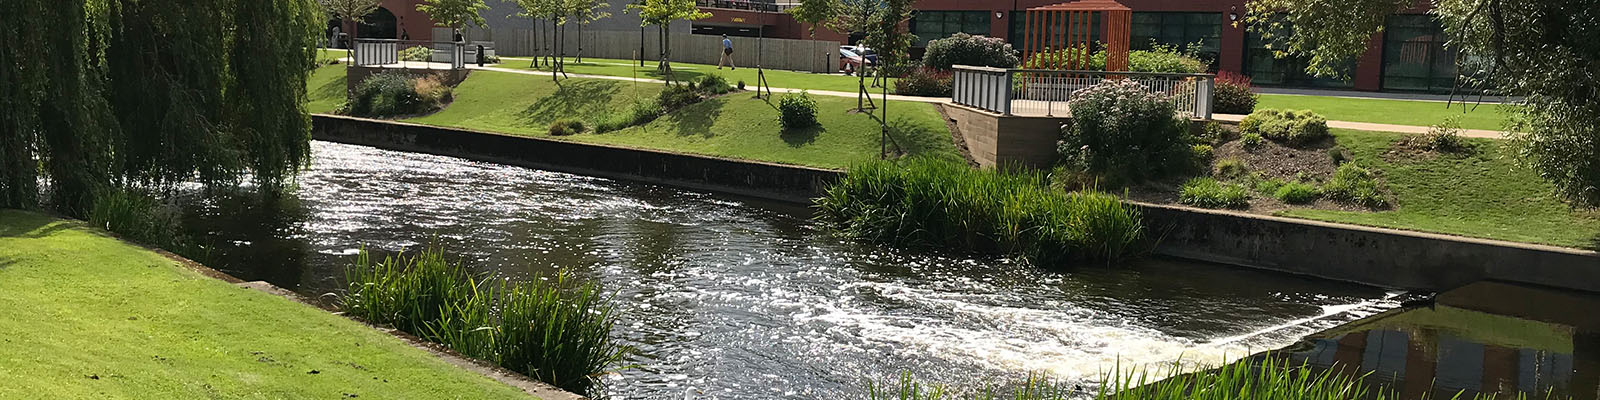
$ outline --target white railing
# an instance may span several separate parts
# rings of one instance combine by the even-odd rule
[[[464,69],[470,54],[476,56],[476,46],[472,51],[468,51],[466,43],[397,40],[391,39],[357,39],[353,54],[354,63],[358,66],[433,69]],[[400,51],[415,47],[424,47],[430,49],[432,54],[428,61],[409,61],[401,58]]]
[[[1138,83],[1149,91],[1166,96],[1173,102],[1179,115],[1189,118],[1211,119],[1214,75],[1125,72],[1008,69],[964,66],[955,66],[952,101],[956,103],[1005,115],[1064,117],[1071,116],[1067,103],[1082,91],[1107,80],[1127,79]]]

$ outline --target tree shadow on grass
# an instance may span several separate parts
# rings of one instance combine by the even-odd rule
[[[672,133],[679,136],[685,136],[698,135],[708,138],[715,136],[711,129],[717,119],[721,114],[728,101],[724,98],[719,97],[709,99],[668,114],[664,119],[670,126]]]
[[[341,76],[340,78],[331,80],[314,89],[310,97],[319,98],[343,98],[347,96],[347,82],[345,77]]]
[[[780,135],[781,139],[792,148],[798,148],[813,143],[820,134],[828,130],[819,124],[809,127],[793,129],[783,129]]]
[[[520,121],[529,125],[537,125],[551,122],[563,117],[592,115],[603,112],[611,102],[612,98],[620,91],[620,86],[614,81],[587,80],[579,81],[567,80],[557,82],[558,88],[555,92],[536,101],[518,115]]]

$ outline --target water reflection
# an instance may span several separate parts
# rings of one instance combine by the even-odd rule
[[[314,297],[339,290],[344,269],[360,246],[382,251],[414,249],[431,242],[442,245],[479,271],[513,279],[561,270],[595,281],[618,294],[620,319],[615,335],[641,350],[627,361],[639,366],[607,378],[615,398],[846,398],[860,395],[864,378],[886,378],[907,371],[923,379],[958,384],[1015,378],[1038,370],[1070,381],[1090,381],[1115,363],[1162,363],[1179,358],[1209,361],[1287,345],[1307,335],[1397,306],[1388,293],[1370,288],[1204,264],[1151,260],[1111,268],[1047,271],[994,259],[971,259],[906,252],[857,244],[814,232],[804,212],[708,194],[450,158],[316,142],[313,167],[301,175],[294,202],[280,208],[236,203],[239,199],[201,199],[187,223],[194,236],[215,239],[224,269],[247,280],[263,280]]]
[[[1433,304],[1390,311],[1315,335],[1289,351],[1289,358],[1323,367],[1339,366],[1359,366],[1359,373],[1372,373],[1371,378],[1415,399],[1431,392],[1432,398],[1449,398],[1463,389],[1468,396],[1481,392],[1521,392],[1566,394],[1575,399],[1596,399],[1600,390],[1600,300],[1600,296],[1490,282],[1482,282],[1439,294]]]

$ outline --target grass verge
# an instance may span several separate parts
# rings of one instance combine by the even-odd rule
[[[818,126],[793,130],[783,130],[775,101],[754,98],[750,92],[737,92],[712,98],[665,115],[647,124],[605,133],[590,133],[560,137],[566,140],[827,168],[842,168],[854,162],[877,158],[881,128],[875,116],[848,111],[856,105],[853,98],[814,96],[818,104]],[[663,86],[657,84],[595,79],[565,79],[557,83],[540,76],[478,70],[454,90],[455,101],[439,113],[403,121],[407,122],[549,138],[549,125],[559,118],[575,118],[590,126],[599,126],[615,113],[630,110],[635,102],[655,99]],[[890,136],[905,154],[959,158],[948,129],[934,105],[915,102],[891,102],[890,107]]]
[[[1380,171],[1395,199],[1392,210],[1374,212],[1309,209],[1292,209],[1279,212],[1283,216],[1521,242],[1591,249],[1600,248],[1600,212],[1575,210],[1559,199],[1551,186],[1534,172],[1516,164],[1512,144],[1490,139],[1467,139],[1475,148],[1474,152],[1463,154],[1391,154],[1397,143],[1405,139],[1403,134],[1335,129],[1334,134],[1339,145],[1347,148],[1353,161],[1364,167]]]
[[[1439,123],[1451,116],[1459,116],[1462,127],[1470,129],[1495,130],[1502,129],[1514,106],[1494,104],[1475,105],[1458,103],[1317,96],[1270,94],[1261,94],[1255,110],[1273,109],[1310,110],[1322,115],[1329,120],[1419,126],[1431,126]]]
[[[103,235],[76,223],[22,211],[0,210],[0,316],[0,370],[9,383],[0,386],[0,398],[349,398],[528,398],[522,391],[452,365],[384,333],[315,308],[255,290],[245,290],[190,270],[163,256]]]

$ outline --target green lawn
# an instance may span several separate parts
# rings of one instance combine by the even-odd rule
[[[440,398],[528,398],[519,390],[449,364],[384,333],[327,312],[266,293],[241,288],[202,275],[157,254],[103,235],[76,223],[16,210],[0,210],[0,316],[0,374],[7,382],[0,386],[1,399],[321,398],[431,399]]]
[[[318,48],[318,59],[325,61],[337,60],[338,59],[348,57],[350,51],[346,49],[338,49]]]
[[[785,132],[781,129],[775,103],[753,98],[752,92],[734,92],[667,115],[649,124],[609,133],[587,133],[559,138],[580,142],[599,143],[828,168],[842,168],[853,162],[878,156],[880,128],[873,116],[847,112],[855,106],[855,98],[812,96],[819,103],[819,128]],[[548,137],[549,124],[559,118],[577,118],[591,126],[611,113],[626,110],[635,99],[655,98],[661,85],[598,79],[566,79],[558,86],[547,77],[490,71],[477,71],[455,89],[455,101],[441,112],[404,121],[408,122],[541,137]],[[890,103],[891,136],[909,153],[957,156],[947,127],[932,104],[899,101]]]
[[[770,87],[853,92],[859,89],[858,77],[839,74],[824,74],[767,69],[764,74]],[[637,61],[625,60],[586,58],[583,63],[575,63],[570,57],[565,69],[567,73],[655,79],[664,79],[656,70],[656,62],[646,60],[645,67],[639,67]],[[710,65],[672,62],[675,78],[682,80],[693,79],[705,74],[720,74],[733,84],[741,80],[753,87],[757,81],[757,70],[749,65],[742,64],[737,70],[727,68],[717,70],[715,65]],[[533,70],[530,58],[503,58],[499,67]],[[869,90],[875,93],[881,93],[881,89],[870,89],[870,77],[868,77]],[[549,68],[541,68],[542,72]]]
[[[1482,104],[1474,109],[1472,104],[1465,104],[1465,112],[1461,103],[1452,104],[1440,102],[1292,95],[1261,94],[1256,110],[1273,108],[1284,109],[1306,109],[1314,111],[1330,120],[1420,126],[1430,126],[1442,122],[1447,116],[1459,115],[1462,128],[1492,130],[1502,129],[1511,107],[1494,104]]]
[[[307,85],[309,102],[308,111],[312,113],[331,113],[346,101],[346,66],[341,64],[335,65],[324,65],[315,70],[308,80]]]
[[[1600,244],[1600,212],[1573,210],[1554,195],[1551,186],[1531,171],[1516,165],[1513,152],[1504,141],[1485,139],[1469,139],[1480,150],[1474,155],[1443,155],[1426,159],[1390,162],[1382,156],[1401,135],[1392,133],[1343,130],[1335,129],[1334,133],[1341,145],[1350,149],[1358,165],[1381,169],[1389,188],[1396,195],[1397,205],[1393,210],[1378,212],[1351,212],[1299,209],[1284,211],[1281,215],[1328,221],[1442,233],[1475,237],[1591,249]]]

